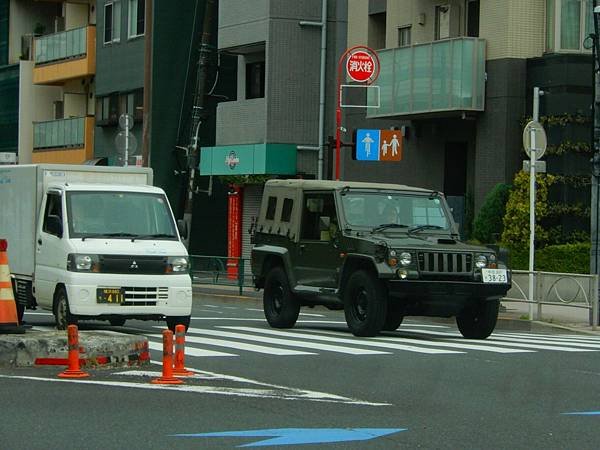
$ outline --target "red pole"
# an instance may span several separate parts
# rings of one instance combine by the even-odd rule
[[[339,104],[339,93],[338,96],[338,105],[336,111],[336,143],[335,166],[335,180],[338,181],[340,180],[340,149],[341,145],[340,140],[341,116],[341,108]],[[339,91],[339,84],[338,86],[338,93]]]
[[[169,330],[163,330],[163,368],[161,377],[151,380],[151,383],[156,384],[182,384],[183,381],[173,376],[173,332]]]
[[[57,375],[62,378],[81,378],[88,377],[90,374],[80,370],[79,355],[78,328],[76,325],[69,325],[67,330],[68,342],[68,359],[69,365],[68,369]]]
[[[175,326],[175,362],[173,372],[174,376],[190,376],[194,375],[194,372],[185,369],[185,326],[180,324]]]

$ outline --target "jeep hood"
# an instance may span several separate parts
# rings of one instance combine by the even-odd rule
[[[385,243],[388,247],[396,249],[400,248],[425,250],[429,249],[437,251],[460,252],[479,252],[484,251],[488,252],[492,250],[484,246],[467,244],[446,236],[421,234],[412,236],[404,234],[400,236],[399,235],[389,236],[379,233],[367,236],[362,236],[362,239],[376,243]]]

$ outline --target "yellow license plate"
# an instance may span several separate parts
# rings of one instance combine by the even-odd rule
[[[97,303],[121,304],[125,302],[125,297],[124,290],[120,288],[97,288]]]

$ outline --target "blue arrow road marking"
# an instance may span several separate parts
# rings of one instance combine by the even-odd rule
[[[365,441],[407,430],[402,428],[392,429],[380,428],[359,428],[349,429],[335,428],[331,429],[321,428],[283,428],[281,429],[273,429],[238,431],[205,433],[189,434],[177,434],[172,436],[181,437],[270,437],[270,439],[260,441],[239,446],[240,447],[254,447],[278,445],[311,444],[357,441]]]
[[[562,415],[576,415],[591,416],[600,415],[600,411],[589,411],[585,412],[574,412],[562,413]]]

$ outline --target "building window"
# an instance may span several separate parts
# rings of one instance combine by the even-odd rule
[[[480,11],[480,0],[469,0],[467,4],[467,10],[466,14],[467,18],[467,36],[472,37],[479,37]]]
[[[547,51],[552,52],[586,52],[591,51],[584,48],[583,42],[590,34],[594,32],[593,21],[593,4],[592,0],[547,0],[546,7],[546,43]]]
[[[450,37],[450,5],[441,5],[435,7],[435,40],[446,39]]]
[[[265,94],[265,61],[261,61],[257,62],[246,63],[246,99],[264,98]]]
[[[129,36],[130,38],[139,36],[144,35],[145,27],[145,0],[129,0]]]
[[[115,1],[107,2],[104,6],[104,44],[109,44],[113,42],[120,42],[120,35],[121,5],[120,0],[113,0]]]
[[[380,12],[382,13],[370,14],[368,20],[368,44],[370,48],[377,49],[384,49],[386,46],[386,12]]]
[[[407,26],[403,27],[398,28],[398,46],[401,47],[410,46],[411,44],[411,26]]]
[[[114,125],[118,123],[119,106],[118,95],[116,94],[111,94],[111,95],[99,97],[96,98],[96,125],[101,126]]]

